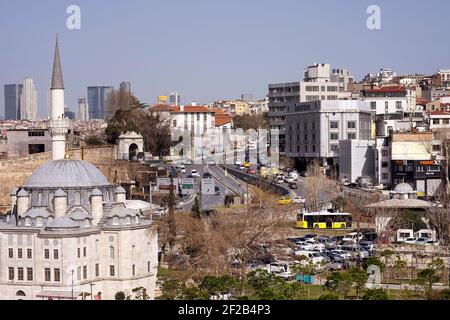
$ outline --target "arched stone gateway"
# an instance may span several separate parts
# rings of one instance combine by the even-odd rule
[[[135,132],[128,132],[118,137],[117,143],[118,145],[117,152],[118,152],[117,157],[120,160],[129,160],[134,157],[135,157],[140,153],[144,152],[144,141],[143,136]]]

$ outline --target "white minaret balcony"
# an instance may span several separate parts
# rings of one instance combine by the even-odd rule
[[[48,125],[49,132],[52,137],[55,136],[64,136],[67,134],[70,127],[70,120],[68,119],[62,119],[60,120],[49,120]]]

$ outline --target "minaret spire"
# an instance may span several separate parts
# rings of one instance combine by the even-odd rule
[[[64,86],[62,72],[60,55],[59,48],[59,44],[58,33],[56,36],[56,41],[54,58],[53,69],[52,80],[51,89],[64,89]]]
[[[64,118],[64,88],[61,64],[59,47],[58,34],[56,40],[51,88],[51,116],[48,127],[52,138],[52,160],[62,160],[65,158],[66,144],[66,136],[70,123],[70,121]]]

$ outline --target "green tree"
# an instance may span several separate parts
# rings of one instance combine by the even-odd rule
[[[378,289],[370,289],[366,291],[362,298],[364,300],[377,300],[375,301],[388,300],[389,298],[389,297],[387,293],[384,289],[380,288]]]
[[[125,293],[121,291],[120,291],[116,293],[115,296],[115,300],[125,300],[126,298]]]
[[[242,287],[238,279],[229,275],[223,275],[225,276],[218,277],[212,276],[208,276],[204,277],[200,285],[200,288],[204,289],[211,295],[217,295],[224,292],[229,293],[236,293],[241,290]]]
[[[339,293],[343,295],[344,299],[347,299],[348,295],[349,294],[353,284],[351,276],[349,272],[332,272],[327,278],[325,285],[325,289],[333,293]]]
[[[104,144],[101,138],[95,135],[92,135],[88,137],[83,141],[89,146],[99,146]]]
[[[421,270],[418,274],[417,278],[412,282],[419,285],[423,287],[425,292],[425,295],[427,299],[432,299],[434,295],[433,286],[433,284],[439,281],[440,277],[436,274],[436,270],[429,268]]]
[[[379,259],[381,258],[374,256],[372,256],[367,259],[366,260],[363,264],[364,269],[367,271],[368,267],[372,265],[378,266],[379,267],[381,272],[383,272],[385,269],[385,264]]]
[[[357,299],[359,299],[359,295],[360,291],[364,289],[368,279],[368,275],[364,270],[355,267],[355,268],[350,269],[348,272],[354,287],[356,291]]]
[[[210,296],[206,290],[202,290],[202,289],[194,285],[195,286],[188,287],[184,286],[182,289],[182,299],[185,300],[191,300],[189,301],[196,300],[209,300]]]
[[[191,210],[191,213],[194,218],[201,220],[201,213],[200,202],[198,196],[196,196],[195,199],[194,204]]]
[[[395,270],[396,278],[397,280],[401,280],[403,276],[405,273],[407,266],[407,262],[401,259],[400,256],[397,256],[397,260],[395,261],[393,265],[393,269]]]
[[[162,295],[163,299],[168,300],[178,300],[182,298],[184,286],[180,280],[172,279],[168,280],[163,283],[161,288],[162,290]]]

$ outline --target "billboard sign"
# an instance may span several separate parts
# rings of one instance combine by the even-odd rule
[[[157,190],[162,193],[170,193],[171,185],[171,179],[169,178],[157,178]],[[178,193],[178,181],[177,179],[173,179],[173,189],[175,194]]]
[[[215,183],[214,179],[208,178],[204,179],[202,179],[201,187],[202,193],[202,195],[214,195],[215,193]]]
[[[183,178],[181,182],[181,193],[184,195],[191,195],[195,194],[194,181],[194,179],[192,178]]]

